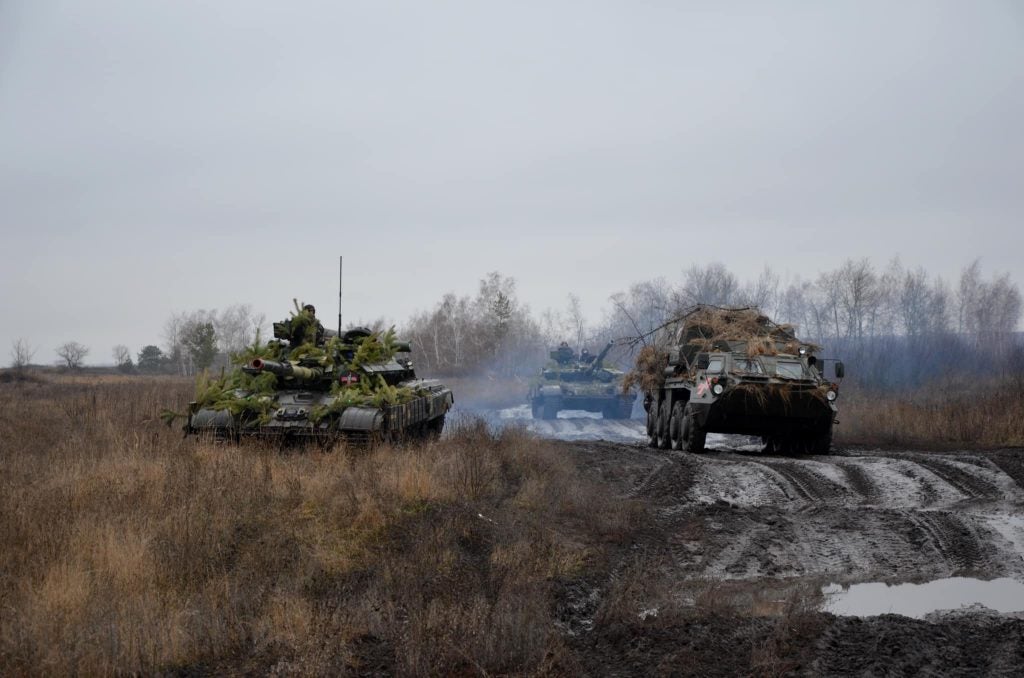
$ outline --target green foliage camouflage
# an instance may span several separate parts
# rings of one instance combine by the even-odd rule
[[[275,403],[275,392],[281,388],[278,377],[270,372],[250,374],[240,369],[256,359],[281,361],[286,360],[306,366],[317,366],[330,375],[352,372],[359,375],[359,382],[352,384],[341,384],[335,378],[330,381],[330,404],[313,407],[309,419],[315,423],[353,406],[379,408],[408,402],[421,395],[416,389],[389,385],[382,376],[366,371],[369,366],[385,364],[393,359],[402,345],[397,338],[393,327],[384,332],[356,338],[348,344],[339,337],[332,337],[323,345],[315,345],[316,320],[295,300],[296,310],[286,323],[291,336],[303,342],[289,348],[276,339],[264,343],[258,333],[253,344],[231,356],[235,369],[214,379],[204,372],[197,381],[196,402],[200,409],[226,410],[244,422],[267,423]]]

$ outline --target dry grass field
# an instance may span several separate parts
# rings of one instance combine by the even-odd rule
[[[780,599],[756,582],[691,581],[681,588],[666,540],[690,539],[658,507],[662,490],[676,503],[692,481],[686,464],[664,464],[645,447],[607,443],[573,445],[541,439],[513,427],[494,434],[477,419],[453,420],[444,439],[414,447],[303,449],[218,444],[188,439],[159,422],[163,407],[181,408],[193,391],[192,381],[171,378],[52,376],[0,385],[0,674],[107,674],[528,675],[601,674],[614,662],[619,673],[646,673],[651,656],[662,656],[660,673],[781,675],[810,663],[812,648],[832,622],[816,611],[815,586]],[[844,440],[887,445],[1003,446],[1020,443],[1024,410],[1021,391],[1008,383],[984,386],[965,399],[957,386],[884,401],[847,391],[842,412]]]
[[[414,449],[288,451],[198,442],[160,424],[159,409],[187,401],[192,383],[170,379],[85,381],[0,384],[0,609],[0,666],[13,673],[82,674],[243,671],[301,673],[516,673],[536,671],[560,654],[552,597],[557,582],[577,576],[602,557],[602,546],[623,539],[638,509],[580,477],[571,461],[544,442],[512,429],[494,436],[473,420],[460,423],[446,439]]]
[[[901,394],[871,393],[851,389],[844,393],[839,402],[841,425],[836,428],[836,442],[922,449],[1024,447],[1024,378],[1012,378],[979,380],[962,378],[939,381],[911,393]]]

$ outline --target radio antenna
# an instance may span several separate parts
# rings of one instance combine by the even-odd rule
[[[338,336],[342,336],[342,281],[343,261],[343,257],[339,255],[339,284],[338,307]]]

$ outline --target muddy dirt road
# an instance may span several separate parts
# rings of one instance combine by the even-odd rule
[[[562,413],[556,421],[534,421],[522,407],[491,414],[492,421],[524,426],[542,436],[558,439],[585,470],[621,496],[641,503],[648,518],[605,581],[594,581],[569,596],[581,643],[590,643],[596,669],[627,675],[648,666],[665,673],[688,673],[678,661],[684,649],[693,666],[708,669],[707,659],[723,673],[793,673],[844,675],[1024,675],[1024,612],[1024,574],[1024,450],[945,453],[839,449],[829,456],[772,456],[763,454],[757,441],[741,437],[709,435],[708,452],[698,455],[647,448],[642,421],[607,421],[585,413]],[[901,583],[936,582],[952,590],[951,596],[934,596],[929,614],[915,620],[900,600]],[[829,614],[833,596],[868,588],[848,586],[875,582],[874,611],[858,617]],[[595,623],[586,616],[600,608],[599,600],[622,591],[626,580],[634,581],[627,604],[636,607],[617,623]],[[968,593],[958,599],[956,587],[973,581],[982,587],[1000,585],[984,609]],[[794,601],[798,601],[803,623],[794,622]],[[686,613],[704,606],[697,617]]]

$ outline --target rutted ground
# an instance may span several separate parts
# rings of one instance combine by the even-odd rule
[[[524,407],[495,415],[504,424],[522,425],[542,436],[561,439],[582,466],[620,494],[645,504],[654,520],[635,535],[636,542],[607,580],[576,592],[568,604],[577,610],[574,629],[590,629],[586,614],[598,607],[598,599],[641,571],[645,586],[684,600],[708,581],[746,591],[818,590],[822,583],[917,582],[957,576],[1024,580],[1024,464],[1018,451],[942,453],[841,450],[829,456],[794,457],[763,455],[756,440],[710,435],[707,454],[698,455],[647,448],[642,421],[608,421],[574,412],[555,421],[533,421]],[[805,646],[790,654],[799,658],[785,670],[835,674],[943,673],[1009,675],[1024,669],[1024,619],[977,610],[969,614],[938,614],[928,622],[890,615],[861,620],[818,614],[819,629],[798,640]],[[651,611],[637,607],[635,620],[609,633],[607,623],[579,637],[603,673],[634,673],[642,666],[680,667],[679,658],[699,646],[728,648],[730,634],[755,644],[768,643],[776,632],[764,616],[752,615],[737,626],[682,622],[671,625],[672,633],[650,625]],[[722,663],[722,672],[747,671],[754,660]]]
[[[522,425],[541,436],[579,442],[577,449],[592,453],[593,459],[583,461],[610,473],[610,467],[634,468],[637,478],[612,478],[626,495],[652,503],[661,517],[683,574],[690,576],[737,578],[819,576],[841,582],[921,580],[952,576],[1024,577],[1024,489],[1004,469],[984,454],[944,454],[848,450],[830,456],[781,457],[762,454],[759,442],[745,437],[709,435],[707,454],[699,455],[649,449],[641,420],[607,420],[585,412],[563,412],[555,421],[533,420],[526,406],[499,411],[490,418],[506,425]]]

